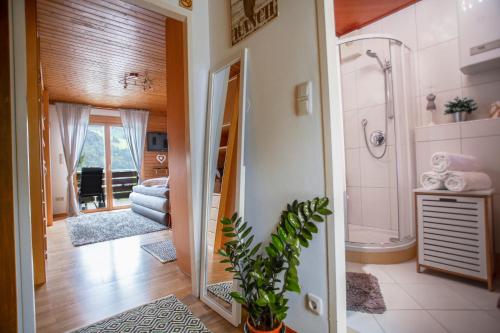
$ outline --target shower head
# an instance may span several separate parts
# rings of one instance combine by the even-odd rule
[[[379,64],[382,69],[382,70],[386,70],[386,67],[381,60],[376,52],[375,52],[370,49],[369,48],[366,52],[366,55],[373,58],[377,59],[377,60]]]

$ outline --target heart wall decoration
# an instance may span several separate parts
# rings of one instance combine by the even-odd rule
[[[166,160],[166,155],[158,155],[157,154],[156,159],[160,164],[163,164]]]

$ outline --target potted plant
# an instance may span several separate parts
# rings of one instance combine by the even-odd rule
[[[281,215],[280,220],[275,232],[271,234],[270,243],[261,251],[261,243],[252,246],[253,239],[252,228],[235,213],[231,218],[222,218],[224,235],[230,239],[219,252],[224,258],[221,262],[230,266],[225,270],[232,272],[239,285],[241,292],[234,291],[230,294],[234,300],[242,305],[248,312],[248,318],[246,324],[246,330],[251,333],[264,332],[273,333],[284,332],[285,328],[283,322],[287,315],[288,307],[287,292],[301,292],[297,268],[300,263],[300,254],[303,248],[308,247],[314,236],[318,231],[317,223],[323,222],[325,217],[333,213],[327,208],[329,203],[328,198],[316,198],[311,200],[302,202],[295,201],[287,206]]]
[[[466,97],[462,98],[457,97],[453,100],[448,102],[445,106],[446,108],[444,114],[453,114],[454,120],[456,122],[461,122],[466,120],[467,114],[477,110],[477,106],[476,102],[472,99]]]

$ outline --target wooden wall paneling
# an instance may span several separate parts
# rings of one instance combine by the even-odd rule
[[[2,169],[0,173],[0,183],[3,189],[0,195],[0,294],[1,301],[0,304],[0,332],[11,333],[17,332],[17,310],[16,287],[15,248],[13,186],[13,179],[12,160],[13,154],[11,142],[13,133],[11,108],[10,71],[10,64],[9,7],[9,1],[0,1],[0,120],[0,140],[3,144],[0,147],[0,165],[2,165]]]
[[[335,25],[337,37],[360,28],[415,3],[420,0],[335,0],[334,4],[335,16]]]
[[[157,177],[166,176],[168,171],[168,152],[153,152],[147,150],[147,142],[144,151],[142,179],[156,178]],[[150,112],[147,128],[148,132],[167,132],[167,112],[166,107],[165,109],[159,110],[155,112]],[[167,156],[167,158],[163,164],[157,161],[156,156],[159,155],[163,155]],[[167,170],[159,169],[160,168],[167,168]],[[169,139],[170,142],[170,136]]]
[[[40,101],[41,95],[40,86],[39,53],[37,33],[36,8],[36,0],[25,0],[26,24],[27,62],[27,105],[28,111],[29,151],[30,195],[31,218],[32,228],[32,247],[33,257],[34,279],[35,286],[45,283],[46,279],[45,265],[46,253],[45,225],[43,207],[43,193],[42,189],[43,185],[42,150],[41,139],[42,135],[41,128],[41,105]]]
[[[227,240],[222,231],[223,226],[220,222],[223,217],[229,217],[233,215],[235,211],[235,205],[237,165],[238,132],[239,106],[239,76],[228,83],[228,90],[224,118],[227,118],[226,114],[230,115],[230,125],[225,156],[224,169],[222,180],[220,205],[219,206],[214,245],[214,253],[217,253]]]
[[[166,64],[164,16],[121,1],[71,0],[38,0],[38,25],[40,37],[41,58],[45,79],[45,85],[51,94],[51,99],[93,105],[106,104],[110,107],[136,108],[158,112],[165,109],[166,101]],[[127,72],[147,73],[152,81],[152,90],[145,91],[140,87],[129,86],[126,90],[120,81]]]
[[[52,196],[51,173],[50,146],[50,133],[49,98],[49,92],[44,89],[42,97],[43,119],[43,140],[44,144],[43,149],[43,164],[45,168],[44,180],[45,182],[44,189],[46,190],[44,191],[46,211],[47,215],[46,216],[47,226],[52,226],[53,222],[53,209]]]
[[[187,103],[187,91],[185,41],[185,23],[167,17],[166,22],[166,43],[168,50],[166,58],[168,87],[167,92],[167,130],[169,137],[169,150],[168,159],[170,175],[170,194],[173,240],[177,254],[177,262],[181,270],[190,276],[191,270],[190,235],[189,224],[189,206],[188,198],[190,182],[188,178],[189,136],[189,123]]]

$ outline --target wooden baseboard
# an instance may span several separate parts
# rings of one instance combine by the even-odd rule
[[[394,264],[399,263],[410,260],[416,257],[417,247],[415,243],[414,245],[406,249],[402,250],[398,250],[390,252],[368,252],[346,251],[346,261],[367,264]]]
[[[66,213],[60,213],[58,214],[54,214],[53,216],[53,220],[55,221],[62,220],[68,217],[68,214]]]

